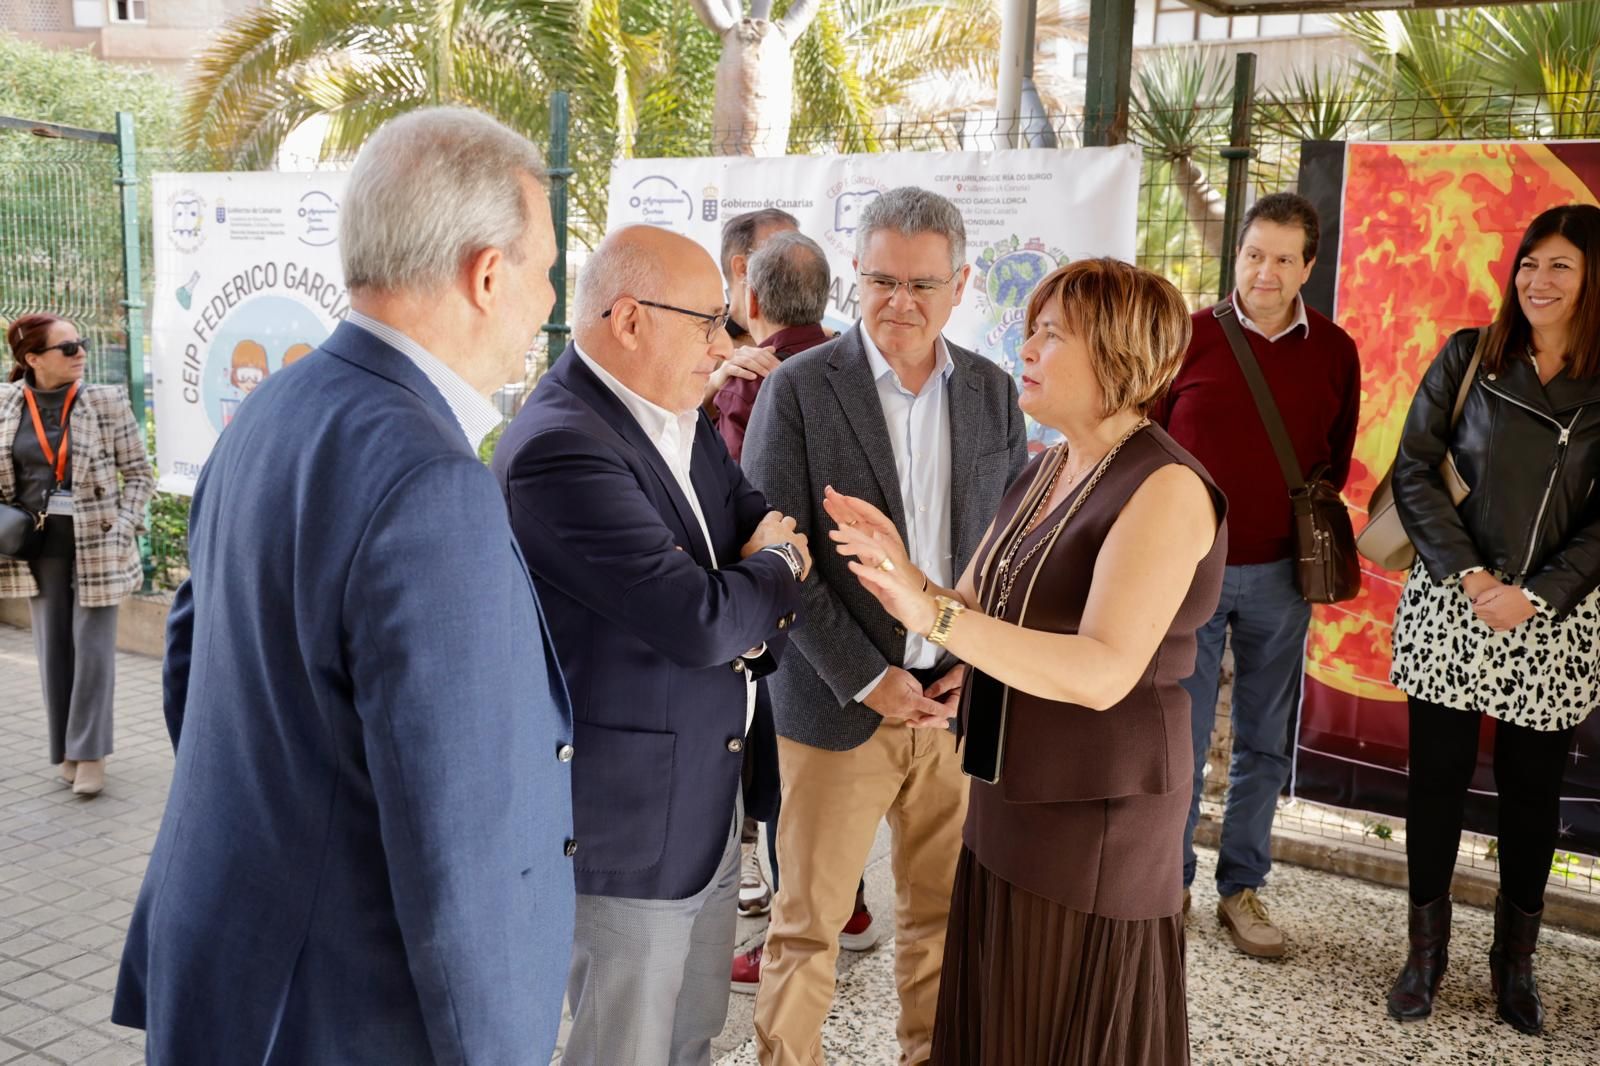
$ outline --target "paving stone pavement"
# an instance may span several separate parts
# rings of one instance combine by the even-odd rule
[[[1383,1015],[1382,998],[1405,950],[1404,893],[1339,876],[1285,866],[1276,871],[1264,897],[1291,934],[1292,951],[1280,964],[1249,960],[1232,949],[1212,913],[1216,901],[1209,880],[1215,854],[1201,850],[1202,873],[1189,926],[1188,969],[1192,1052],[1196,1066],[1454,1064],[1473,1066],[1576,1066],[1600,1063],[1600,939],[1550,930],[1540,943],[1539,962],[1551,1027],[1544,1038],[1526,1038],[1495,1022],[1483,962],[1492,922],[1484,911],[1459,907],[1451,963],[1434,1019],[1403,1027]],[[154,659],[118,654],[116,753],[108,762],[106,791],[94,799],[76,798],[46,762],[44,719],[31,634],[0,624],[0,1066],[131,1066],[142,1061],[142,1034],[111,1025],[108,1016],[122,942],[165,801],[173,761],[160,707],[160,664]],[[873,953],[841,955],[839,995],[823,1036],[833,1066],[894,1064],[893,947],[887,942]],[[726,1029],[713,1046],[721,1066],[751,1066],[751,996],[733,996]],[[888,934],[893,926],[886,832],[881,832],[866,873],[868,898]],[[765,920],[740,919],[739,940],[746,945],[759,941]]]

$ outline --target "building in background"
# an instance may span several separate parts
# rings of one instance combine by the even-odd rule
[[[0,30],[12,32],[20,38],[54,48],[81,50],[88,49],[97,57],[112,62],[149,66],[180,78],[187,63],[200,53],[227,19],[258,4],[260,0],[0,0]]]

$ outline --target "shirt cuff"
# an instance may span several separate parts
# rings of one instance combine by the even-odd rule
[[[1533,606],[1538,614],[1544,615],[1548,615],[1552,613],[1549,603],[1537,594],[1524,586],[1521,590],[1526,597]]]
[[[853,697],[856,702],[863,702],[882,681],[887,675],[889,671],[889,667],[885,667],[876,677],[858,692]]]
[[[1466,577],[1472,574],[1480,572],[1484,572],[1486,568],[1482,566],[1473,566],[1459,572],[1450,576],[1458,583],[1463,582]]]

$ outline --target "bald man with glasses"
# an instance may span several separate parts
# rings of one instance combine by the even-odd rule
[[[811,566],[806,539],[749,484],[700,407],[709,374],[731,348],[720,275],[709,255],[681,235],[637,225],[607,236],[583,267],[574,308],[574,339],[499,442],[492,465],[509,503],[512,526],[538,588],[573,704],[574,857],[578,895],[575,940],[567,991],[574,1022],[562,1062],[575,1066],[710,1066],[710,1041],[723,1029],[729,996],[728,961],[733,953],[743,792],[776,766],[743,768],[756,679],[771,671],[799,609],[801,583]]]

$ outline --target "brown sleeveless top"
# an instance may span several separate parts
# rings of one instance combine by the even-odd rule
[[[1031,804],[1075,802],[1167,793],[1191,787],[1193,767],[1189,701],[1179,682],[1193,672],[1197,631],[1212,615],[1220,596],[1227,545],[1224,498],[1202,466],[1159,427],[1151,425],[1131,435],[1053,545],[1022,561],[1035,542],[1046,537],[1085,486],[1080,486],[1024,538],[1011,563],[1019,569],[1003,618],[1031,629],[1070,634],[1078,632],[1101,546],[1131,496],[1155,470],[1175,462],[1196,471],[1211,491],[1220,523],[1213,546],[1198,566],[1187,596],[1142,677],[1125,699],[1105,712],[1040,698],[1013,689],[1008,693],[999,782],[993,787],[974,780],[974,799],[992,788],[1005,802]],[[979,602],[990,603],[1003,548],[1029,518],[1022,505],[1033,502],[1055,471],[1056,454],[1048,451],[1030,463],[1004,496],[991,534],[977,554]],[[986,723],[971,721],[972,710],[963,705],[963,734],[983,733]]]

